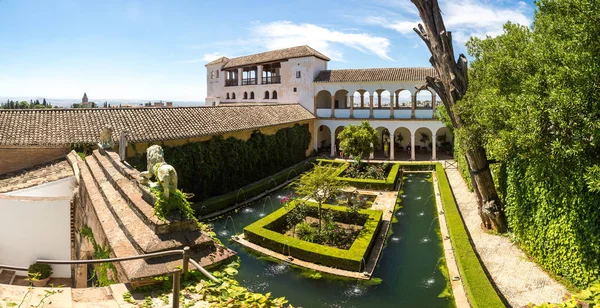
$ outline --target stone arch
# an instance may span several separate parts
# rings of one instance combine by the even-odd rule
[[[274,90],[272,93],[272,97],[270,98],[274,99],[278,99],[278,95],[277,91]]]
[[[405,89],[399,89],[395,91],[395,97],[396,95],[395,102],[395,108],[411,108],[412,102],[412,94],[409,90]]]
[[[433,93],[427,89],[420,89],[416,94],[416,108],[433,108]]]
[[[316,132],[317,140],[317,150],[319,153],[323,153],[329,155],[331,148],[331,129],[326,125],[321,125],[317,128]]]
[[[248,92],[244,92],[243,97],[243,99],[248,99]]]
[[[253,91],[251,92],[250,93],[250,99],[255,99],[255,96]]]
[[[264,94],[264,99],[269,99],[270,94],[269,91],[265,91]]]
[[[379,151],[383,151],[385,147],[385,144],[388,143],[388,152],[389,150],[389,146],[390,136],[390,132],[388,128],[383,126],[380,126],[376,128],[378,135],[379,140],[379,144],[377,148],[374,150]],[[384,154],[388,156],[388,153]]]
[[[236,99],[236,95],[235,92],[232,92],[231,95],[231,99]]]
[[[230,99],[230,93],[228,93],[230,92],[226,93],[226,99]]]
[[[437,153],[435,154],[443,153],[449,156],[453,155],[453,136],[451,130],[445,126],[438,129],[435,134],[436,136],[436,145]],[[438,157],[440,156],[435,156]]]
[[[411,132],[408,128],[404,127],[399,127],[394,130],[394,134],[395,148],[396,158],[405,159],[410,159],[410,154],[407,146],[411,143]]]
[[[317,108],[331,108],[331,93],[326,90],[322,90],[318,92],[316,96],[316,100]]]
[[[432,147],[431,148],[432,138],[432,132],[429,128],[425,127],[419,127],[415,132],[415,148],[416,150],[425,151],[430,151]]]
[[[390,91],[389,91],[385,89],[381,89],[376,91],[377,95],[377,97],[375,101],[374,102],[374,108],[382,109],[383,108],[389,108],[391,101],[391,97]]]
[[[344,89],[340,89],[335,92],[334,97],[335,106],[333,107],[336,109],[345,109],[350,108],[350,103],[348,99],[348,91]]]

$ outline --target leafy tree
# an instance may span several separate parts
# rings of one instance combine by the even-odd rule
[[[321,223],[322,213],[321,209],[323,202],[338,195],[345,186],[345,182],[339,180],[335,172],[336,169],[329,166],[314,164],[313,170],[302,175],[290,185],[294,188],[297,194],[302,198],[315,200],[318,204],[319,232],[321,231]]]
[[[369,121],[363,121],[360,126],[351,124],[345,127],[339,135],[340,143],[340,148],[343,149],[344,153],[352,156],[358,159],[371,153],[373,149],[377,147],[379,143],[379,138],[376,130],[370,126]]]
[[[495,169],[501,195],[505,203],[509,225],[520,243],[522,248],[545,268],[579,286],[584,286],[600,278],[600,212],[597,207],[600,202],[600,113],[600,43],[600,2],[590,0],[539,0],[532,28],[507,23],[502,34],[494,38],[478,39],[473,37],[467,44],[469,53],[474,57],[469,74],[469,91],[455,110],[466,123],[456,135],[470,144],[472,136],[478,135],[490,157],[503,163]]]

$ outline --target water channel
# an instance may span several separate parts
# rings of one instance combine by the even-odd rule
[[[392,233],[388,240],[373,276],[382,280],[380,284],[373,285],[363,281],[324,278],[314,279],[304,276],[305,271],[293,268],[284,263],[278,263],[264,259],[228,239],[236,232],[241,233],[244,227],[282,206],[279,199],[292,193],[289,189],[282,189],[254,202],[248,206],[211,222],[219,238],[230,248],[236,251],[240,257],[241,265],[237,279],[251,291],[264,293],[271,292],[274,297],[285,296],[294,307],[454,307],[454,301],[437,297],[446,287],[447,282],[439,267],[438,261],[443,257],[431,175],[427,173],[404,173],[405,178],[402,195],[402,208],[394,214],[398,221],[391,226]]]

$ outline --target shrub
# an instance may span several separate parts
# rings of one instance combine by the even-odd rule
[[[29,266],[28,271],[28,275],[30,279],[38,280],[42,280],[47,278],[51,276],[53,272],[52,267],[48,264],[38,263],[34,263]]]
[[[312,242],[314,242],[316,238],[317,232],[318,234],[318,229],[314,227],[309,223],[305,221],[303,221],[296,226],[296,233],[299,238],[305,241]]]

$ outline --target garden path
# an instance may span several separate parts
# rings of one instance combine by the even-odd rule
[[[460,211],[475,248],[485,267],[499,290],[512,307],[521,307],[529,303],[540,304],[546,302],[561,302],[563,297],[567,292],[566,288],[555,281],[535,263],[529,260],[526,256],[508,237],[490,234],[483,231],[480,226],[481,221],[477,209],[475,195],[468,188],[458,170],[454,167],[449,166],[445,170]]]

